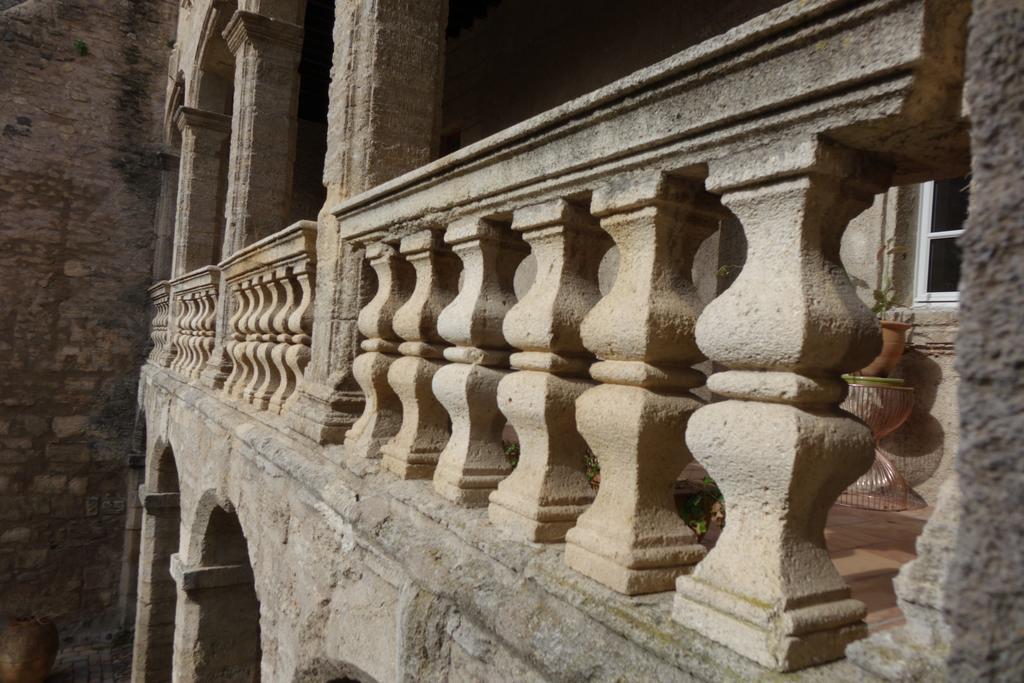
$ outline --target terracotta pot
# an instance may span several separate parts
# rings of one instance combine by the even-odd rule
[[[4,683],[42,683],[49,674],[54,664],[59,646],[58,632],[54,623],[48,619],[43,618],[33,619],[12,619],[0,634],[0,680]]]
[[[895,368],[905,349],[906,333],[913,325],[894,321],[880,320],[882,335],[882,348],[880,354],[866,367],[859,371],[858,375],[868,377],[888,377]]]

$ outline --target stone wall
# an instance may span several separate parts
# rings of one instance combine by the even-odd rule
[[[31,0],[4,4],[0,17],[0,231],[0,322],[5,332],[0,343],[0,592],[0,619],[24,611],[56,614],[65,636],[77,626],[109,628],[116,608],[126,509],[126,464],[131,448],[137,374],[147,339],[146,294],[151,268],[161,117],[169,40],[173,38],[177,1]]]

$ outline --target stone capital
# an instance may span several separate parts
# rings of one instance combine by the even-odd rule
[[[178,509],[180,505],[180,494],[176,492],[167,492],[163,493],[151,492],[143,485],[139,488],[139,498],[143,507],[148,514],[155,514],[163,510]]]
[[[236,53],[245,41],[257,46],[278,46],[295,53],[296,57],[301,53],[304,32],[303,27],[283,21],[274,19],[255,13],[243,10],[237,10],[229,21],[222,34],[231,52]]]
[[[254,579],[252,569],[249,565],[239,564],[204,567],[186,566],[178,553],[174,553],[170,559],[170,574],[180,589],[187,592],[198,590],[231,587],[231,586],[252,584]]]
[[[706,184],[709,191],[719,194],[741,190],[801,176],[811,175],[828,176],[843,180],[847,184],[872,194],[884,191],[889,185],[889,169],[873,161],[866,155],[820,138],[816,137],[799,140],[784,140],[709,162],[709,173]]]
[[[178,129],[185,133],[186,128],[202,129],[226,134],[230,133],[232,116],[184,106],[180,106],[174,114],[174,122]]]

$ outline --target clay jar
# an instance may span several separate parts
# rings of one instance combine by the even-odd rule
[[[882,335],[882,349],[878,356],[866,367],[859,371],[858,375],[868,377],[888,377],[892,372],[899,361],[904,351],[906,339],[906,332],[913,326],[908,323],[894,321],[880,320]]]
[[[47,618],[30,618],[26,619],[11,619],[4,630],[0,632],[0,680],[4,683],[42,683],[53,667],[59,646],[58,632],[54,623]]]

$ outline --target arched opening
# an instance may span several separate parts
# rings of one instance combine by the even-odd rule
[[[302,52],[299,67],[299,90],[297,114],[295,157],[288,222],[316,218],[326,199],[326,189],[323,184],[324,161],[327,151],[327,121],[329,98],[330,73],[333,59],[333,30],[335,13],[334,0],[308,0],[304,11]]]
[[[182,572],[181,583],[186,596],[185,614],[189,617],[178,627],[183,629],[181,644],[185,645],[176,666],[182,670],[175,673],[185,680],[256,682],[260,680],[261,647],[260,642],[259,603],[255,589],[247,542],[236,513],[218,505],[212,509],[197,548],[198,562]]]
[[[133,680],[146,681],[170,680],[172,668],[173,641],[177,598],[176,584],[170,573],[171,556],[178,551],[180,528],[179,484],[177,468],[172,448],[168,445],[157,446],[155,455],[148,464],[146,482],[140,490],[140,499],[143,510],[138,569],[138,582],[136,608],[136,630],[133,657]]]
[[[212,3],[204,20],[197,53],[192,70],[183,86],[183,106],[177,106],[172,114],[174,124],[180,131],[180,173],[176,202],[173,272],[175,277],[198,268],[220,262],[224,237],[230,150],[231,115],[233,110],[235,59],[222,33],[237,8],[237,2],[221,1]]]

